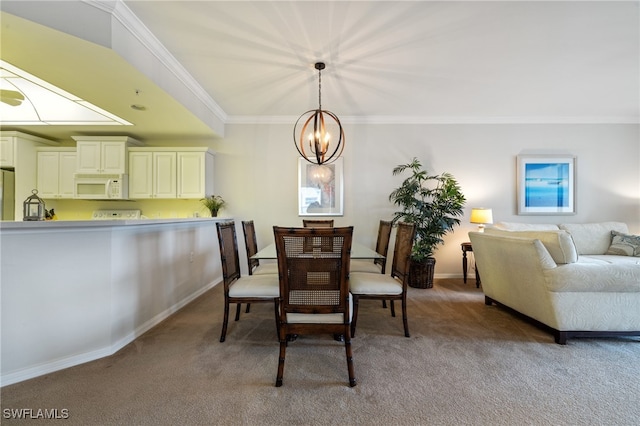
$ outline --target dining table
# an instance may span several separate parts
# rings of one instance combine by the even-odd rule
[[[374,250],[362,244],[353,241],[351,248],[351,252],[350,259],[370,259],[372,260],[385,258]],[[256,254],[250,257],[251,259],[266,260],[270,259],[277,260],[276,243],[272,243],[259,250]]]

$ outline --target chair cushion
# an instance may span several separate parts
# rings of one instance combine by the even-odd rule
[[[350,292],[353,294],[364,295],[368,294],[373,295],[381,295],[385,294],[396,295],[402,294],[403,288],[402,283],[388,275],[356,272],[350,274],[349,280]]]
[[[305,314],[291,313],[287,315],[287,322],[301,324],[299,323],[312,324],[319,324],[317,323],[326,324],[343,324],[343,313],[327,314]],[[352,298],[350,293],[349,296],[349,322],[350,324],[353,314],[353,303]]]
[[[373,262],[373,260],[356,259],[350,261],[350,273],[356,272],[373,273],[381,274],[381,267]]]
[[[261,263],[257,268],[253,270],[252,275],[278,274],[278,264],[276,263]]]
[[[279,279],[277,275],[272,274],[261,275],[243,276],[232,284],[229,290],[229,297],[259,297],[270,298],[279,297]]]

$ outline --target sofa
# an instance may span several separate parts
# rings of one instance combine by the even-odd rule
[[[626,224],[618,222],[556,224],[526,224],[502,222],[482,232],[469,232],[478,271],[481,277],[486,306],[496,304],[510,309],[551,330],[557,343],[566,345],[568,338],[579,337],[626,335],[640,336],[640,236],[630,235]]]

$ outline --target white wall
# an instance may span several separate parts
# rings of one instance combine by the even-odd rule
[[[344,154],[345,196],[343,217],[335,217],[336,226],[355,225],[355,238],[363,243],[374,246],[378,220],[392,217],[394,208],[388,201],[388,195],[403,179],[392,175],[392,169],[416,156],[433,173],[450,172],[458,179],[468,200],[462,223],[437,251],[436,276],[462,276],[460,243],[468,240],[467,232],[477,228],[468,222],[471,207],[493,207],[494,221],[506,221],[552,223],[615,220],[627,222],[632,232],[640,233],[640,125],[578,124],[417,124],[413,125],[345,124],[347,143]],[[292,124],[234,124],[227,127],[225,140],[213,144],[216,151],[216,192],[228,200],[227,214],[239,221],[249,219],[255,220],[259,248],[272,242],[272,225],[299,226],[302,218],[297,215],[297,154],[292,139]],[[569,216],[517,216],[516,211],[516,156],[523,153],[569,153],[577,156],[577,214]]]

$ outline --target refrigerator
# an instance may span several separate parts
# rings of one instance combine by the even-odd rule
[[[15,182],[14,178],[15,174],[12,170],[1,169],[0,172],[0,220],[15,220],[15,201],[14,190]]]

